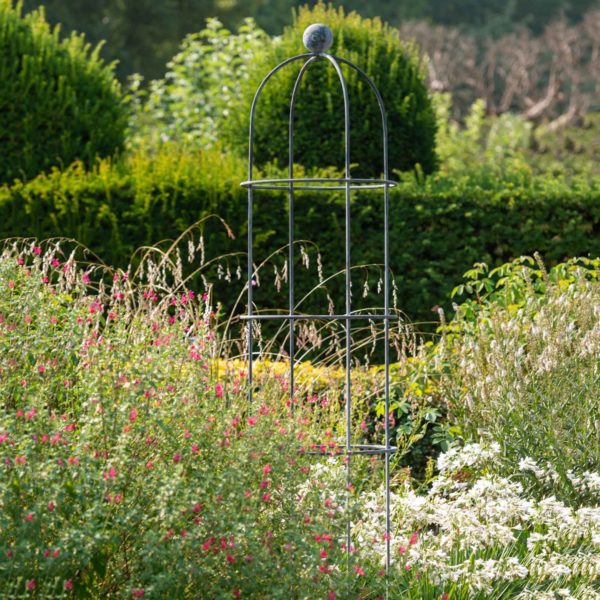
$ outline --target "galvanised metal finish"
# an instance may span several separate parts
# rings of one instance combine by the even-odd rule
[[[342,321],[345,329],[345,402],[346,436],[345,444],[336,447],[334,453],[346,456],[348,484],[351,480],[351,455],[383,455],[385,462],[386,568],[389,572],[391,559],[390,478],[390,456],[398,449],[390,444],[389,414],[390,388],[390,321],[399,317],[390,313],[389,248],[389,189],[397,183],[389,179],[388,160],[388,135],[386,114],[382,98],[375,84],[361,68],[349,61],[326,52],[333,40],[332,32],[321,23],[309,26],[302,37],[310,52],[289,58],[278,65],[267,74],[257,89],[250,109],[249,136],[248,179],[240,184],[248,189],[248,258],[247,315],[242,318],[247,321],[248,391],[249,402],[253,400],[253,323],[262,320],[289,320],[289,373],[290,407],[294,409],[295,321],[307,320]],[[308,315],[295,313],[294,276],[294,192],[305,190],[324,191],[343,190],[345,194],[345,312],[341,314],[324,314]],[[302,80],[312,64],[320,60],[327,60],[336,72],[342,89],[344,110],[344,178],[294,178],[294,124],[296,103]],[[253,303],[254,268],[253,263],[253,206],[254,190],[282,190],[288,191],[288,267],[289,297],[287,314],[254,314]],[[384,363],[385,444],[353,444],[351,433],[351,323],[356,320],[384,320]],[[384,314],[368,314],[352,311],[351,292],[351,192],[357,189],[383,189],[384,208]],[[253,155],[254,125],[257,102],[264,87],[275,73],[286,66],[298,61],[303,61],[292,91],[289,114],[289,146],[288,177],[280,179],[253,179]],[[383,179],[352,178],[350,171],[350,102],[347,86],[341,68],[342,64],[356,71],[367,83],[375,95],[381,114],[383,145]],[[347,524],[347,549],[351,548],[351,524]],[[330,447],[325,451],[317,450],[308,453],[320,455],[333,453]]]

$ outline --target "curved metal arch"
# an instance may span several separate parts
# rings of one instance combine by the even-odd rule
[[[355,70],[368,84],[376,97],[380,111],[382,122],[383,151],[384,169],[384,179],[388,180],[388,172],[389,168],[388,163],[388,136],[387,115],[381,94],[372,80],[365,71],[350,61],[341,57],[334,56],[335,59]]]
[[[274,74],[287,65],[298,60],[305,58],[309,58],[315,55],[307,53],[306,54],[296,55],[285,60],[272,69],[264,78],[261,82],[255,93],[251,106],[249,118],[249,147],[248,170],[248,180],[252,180],[253,160],[254,123],[255,112],[257,103],[261,93],[266,84]]]

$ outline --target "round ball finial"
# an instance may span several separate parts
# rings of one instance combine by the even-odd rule
[[[331,46],[333,42],[333,34],[330,28],[323,24],[319,23],[315,23],[306,28],[303,34],[303,42],[306,48],[311,52],[315,54],[319,54],[328,50]]]

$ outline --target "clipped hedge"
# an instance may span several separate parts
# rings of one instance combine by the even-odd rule
[[[42,175],[31,181],[0,188],[0,237],[34,236],[40,239],[56,236],[71,236],[94,250],[103,260],[116,266],[126,266],[131,253],[140,246],[175,237],[204,215],[217,214],[228,222],[237,238],[231,240],[217,221],[208,221],[205,232],[207,257],[246,250],[246,192],[238,185],[245,177],[245,164],[215,152],[184,154],[171,150],[152,158],[133,156],[126,164],[105,162],[91,172],[79,165]],[[431,310],[436,304],[448,306],[450,290],[474,262],[483,261],[495,266],[520,255],[538,251],[550,265],[572,256],[600,255],[600,180],[566,182],[534,180],[520,187],[509,186],[498,190],[431,180],[424,184],[406,183],[391,191],[391,261],[398,290],[398,305],[414,320],[434,320]],[[298,238],[317,240],[323,257],[325,274],[343,267],[344,193],[297,194],[296,219]],[[382,262],[382,250],[376,241],[381,237],[382,203],[379,193],[357,192],[352,213],[353,264]],[[287,201],[280,193],[257,193],[255,224],[255,259],[260,260],[287,241]],[[241,287],[232,285],[220,288],[218,298],[227,307],[231,306]],[[364,275],[357,270],[354,284],[356,304],[373,301],[373,295],[364,301],[361,296]],[[278,294],[265,291],[265,302],[285,307],[285,288]],[[309,277],[298,267],[299,286],[297,298],[309,288]],[[323,311],[323,296],[303,305],[304,310],[316,309],[316,301]],[[342,301],[343,277],[333,287],[334,295]],[[241,255],[238,260],[245,269],[245,259]]]
[[[114,78],[113,65],[106,65],[99,55],[100,47],[92,49],[82,36],[75,34],[61,38],[59,28],[52,29],[45,20],[43,7],[26,15],[22,14],[22,2],[2,0],[0,4],[0,138],[0,182],[11,182],[16,178],[30,178],[51,167],[67,165],[77,158],[91,165],[98,156],[110,156],[123,147],[127,115],[119,85]]]

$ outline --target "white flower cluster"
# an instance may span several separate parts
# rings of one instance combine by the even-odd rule
[[[571,469],[564,474],[575,490],[581,494],[594,497],[600,497],[600,472],[585,471],[576,475]],[[530,457],[526,457],[519,462],[519,469],[524,472],[531,472],[541,483],[548,484],[552,484],[560,481],[560,476],[556,470],[550,464],[546,464],[543,468]]]
[[[581,581],[591,585],[600,580],[600,506],[590,506],[574,509],[551,497],[538,501],[524,497],[523,488],[519,483],[494,475],[472,477],[464,470],[487,463],[500,453],[498,445],[486,447],[471,443],[463,448],[453,447],[437,461],[441,473],[426,495],[419,495],[407,485],[401,493],[392,496],[394,530],[392,541],[394,564],[400,574],[409,570],[423,572],[433,584],[455,583],[466,587],[473,593],[483,593],[492,597],[495,590],[512,582],[518,582],[527,586],[519,598],[545,598],[542,588],[548,592],[548,598],[596,598],[591,591],[581,593]],[[360,522],[354,524],[358,550],[367,553],[379,552],[382,560],[385,547],[382,543],[384,527],[383,491],[367,496]],[[527,460],[520,465],[528,469],[539,468],[533,461]],[[587,485],[597,479],[588,473],[584,478]],[[569,590],[574,586],[578,589],[574,597]]]

